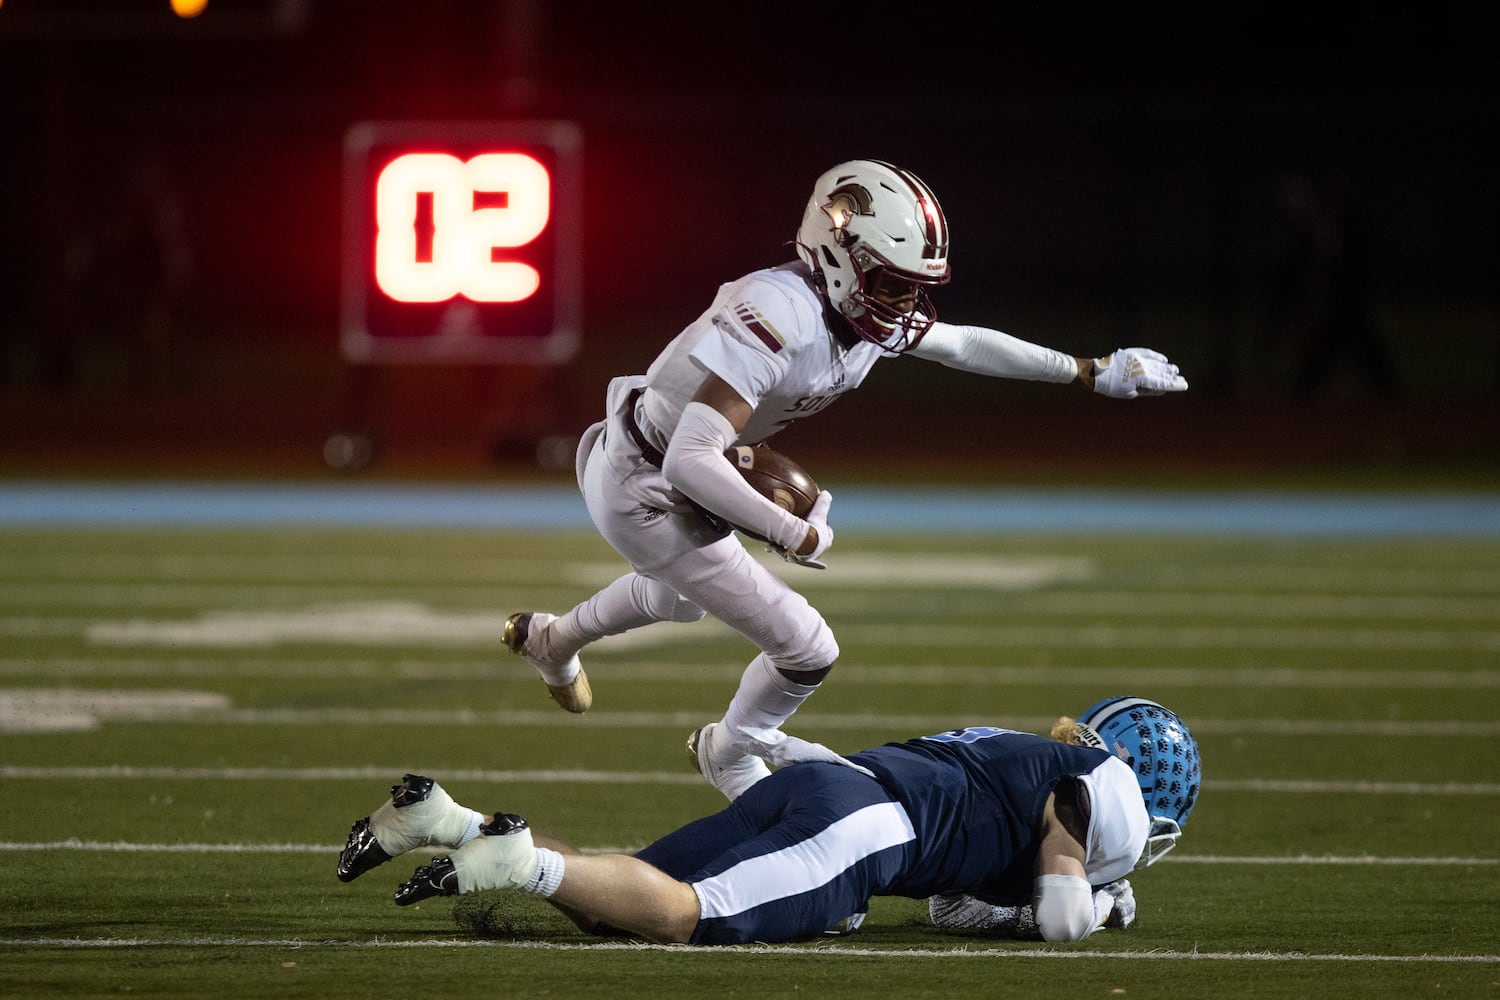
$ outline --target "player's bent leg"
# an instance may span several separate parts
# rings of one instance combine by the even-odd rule
[[[423,846],[457,847],[476,833],[483,818],[479,813],[458,805],[438,783],[429,777],[407,773],[399,784],[391,786],[391,797],[368,816],[356,821],[352,827],[338,861],[336,872],[340,881],[349,882],[398,855]]]
[[[849,929],[855,916],[866,911],[870,897],[888,891],[902,876],[915,835],[908,813],[879,782],[849,766],[814,763],[779,770],[730,808],[758,817],[761,832],[738,841],[689,877],[700,903],[700,920],[693,937],[694,944],[726,944],[802,940],[823,936],[834,928]]]
[[[671,877],[647,863],[626,855],[568,856],[563,879],[548,901],[565,911],[581,915],[583,922],[595,927],[615,928],[661,943],[688,943],[698,923],[698,898],[690,885]]]
[[[832,751],[813,753],[823,748],[781,733],[781,726],[817,689],[817,681],[802,685],[796,678],[807,675],[780,668],[768,654],[761,654],[747,665],[722,720],[696,731],[687,744],[704,778],[731,801],[769,773],[767,762],[777,765],[807,759],[836,760]],[[828,669],[810,675],[820,679]]]
[[[602,638],[663,621],[690,623],[704,618],[704,611],[679,596],[671,587],[631,571],[616,580],[560,617],[543,612],[517,612],[508,618],[502,638],[507,648],[523,657],[541,675],[554,701],[566,710],[576,713],[586,712],[592,703],[591,686],[577,654],[583,647]]]
[[[722,720],[697,731],[689,739],[689,750],[700,772],[731,801],[769,773],[765,760],[776,760],[775,748],[786,739],[780,728],[815,690],[838,657],[838,644],[822,616],[796,591],[754,559],[732,537],[711,545],[674,565],[666,579],[688,599],[754,642],[763,651],[747,668]]]
[[[591,515],[606,540],[630,561],[642,578],[656,582],[679,603],[671,618],[677,621],[681,611],[706,612],[741,633],[765,653],[752,666],[718,728],[704,727],[689,737],[689,751],[701,773],[731,800],[770,772],[763,760],[784,737],[779,727],[816,688],[838,657],[838,646],[822,616],[786,582],[751,556],[736,536],[711,533],[696,519],[687,515],[645,516],[642,506],[595,477],[594,463],[590,462],[585,493]],[[670,611],[664,606],[652,607],[657,616]]]

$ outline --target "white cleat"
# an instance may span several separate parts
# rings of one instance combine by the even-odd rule
[[[561,669],[551,667],[527,650],[533,627],[540,629],[555,620],[555,616],[542,612],[520,612],[508,616],[502,635],[502,642],[506,647],[526,660],[542,677],[553,700],[566,711],[576,714],[587,712],[592,703],[592,693],[588,678],[575,654]],[[571,678],[555,685],[549,678],[566,677],[571,673]]]
[[[732,802],[753,785],[771,774],[765,760],[737,749],[726,737],[721,723],[711,723],[696,730],[688,737],[687,748],[698,770],[708,782],[719,790]]]

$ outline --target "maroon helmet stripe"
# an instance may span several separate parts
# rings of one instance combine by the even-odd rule
[[[909,171],[889,163],[883,164],[911,187],[926,224],[926,248],[923,256],[933,257],[936,252],[946,252],[947,240],[946,221],[935,196],[928,186]]]

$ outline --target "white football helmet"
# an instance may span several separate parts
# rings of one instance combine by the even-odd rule
[[[860,336],[898,354],[915,346],[930,327],[936,315],[925,289],[949,282],[948,229],[942,209],[929,187],[911,172],[877,160],[853,160],[835,166],[818,178],[796,236],[797,252],[810,267],[821,291]]]

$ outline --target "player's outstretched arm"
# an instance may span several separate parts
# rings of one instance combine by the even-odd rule
[[[1123,348],[1101,358],[1076,357],[989,328],[936,323],[922,341],[908,353],[962,371],[992,377],[1057,383],[1078,382],[1106,396],[1127,399],[1187,390],[1187,382],[1176,365],[1152,348]]]

